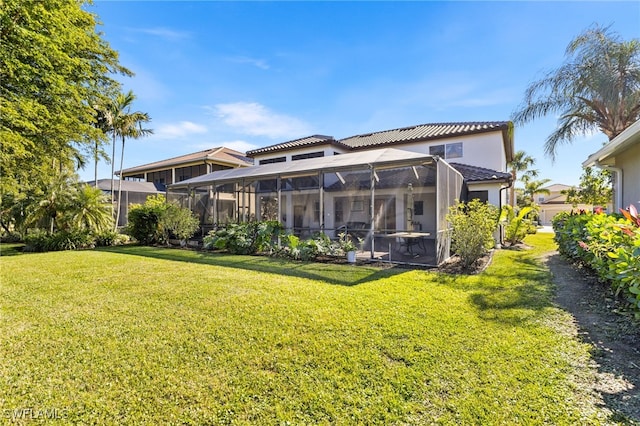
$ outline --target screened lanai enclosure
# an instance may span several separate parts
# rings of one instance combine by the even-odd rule
[[[286,231],[305,239],[322,232],[332,239],[338,239],[342,233],[352,236],[361,248],[357,257],[380,261],[435,266],[449,259],[451,234],[446,218],[449,208],[457,199],[464,200],[464,184],[462,175],[441,158],[391,148],[218,171],[168,186],[168,198],[190,208],[199,216],[204,233],[222,224],[233,222],[279,220],[284,226]]]

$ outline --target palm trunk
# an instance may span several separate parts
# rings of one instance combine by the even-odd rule
[[[115,171],[115,154],[116,134],[115,129],[113,129],[112,153],[111,160],[111,177],[110,192],[111,210],[112,218],[114,215],[114,182],[113,182]],[[116,226],[117,228],[117,221]]]
[[[94,184],[95,188],[98,188],[98,151],[99,147],[98,145],[98,141],[95,142],[94,161]]]
[[[118,226],[120,216],[121,204],[121,197],[122,175],[123,164],[124,154],[125,142],[125,138],[126,137],[122,136],[122,144],[120,164],[120,172],[118,188],[118,193],[117,208],[115,226],[116,231]]]

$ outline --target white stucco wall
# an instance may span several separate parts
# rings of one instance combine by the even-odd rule
[[[624,152],[616,156],[616,166],[623,170],[623,177],[622,182],[623,188],[622,205],[625,209],[632,203],[640,212],[640,144],[637,144]]]

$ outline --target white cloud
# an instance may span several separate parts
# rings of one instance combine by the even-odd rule
[[[268,70],[270,67],[266,60],[259,59],[241,56],[229,58],[229,61],[242,64],[249,64],[264,70]]]
[[[191,33],[183,31],[178,31],[163,27],[158,27],[154,28],[142,28],[134,29],[133,31],[150,35],[162,38],[166,40],[173,41],[190,38],[191,37]]]
[[[200,134],[207,133],[208,129],[202,125],[187,121],[180,121],[182,122],[171,124],[166,124],[158,126],[154,133],[155,136],[161,139],[179,139],[194,134]]]
[[[282,138],[293,138],[305,136],[311,133],[309,125],[299,119],[283,114],[276,113],[258,103],[235,102],[237,103],[218,104],[213,107],[213,112],[225,124],[245,134],[256,136],[266,136],[273,139]]]

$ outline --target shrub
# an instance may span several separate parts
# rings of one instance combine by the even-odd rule
[[[200,223],[199,219],[188,209],[180,207],[174,204],[168,204],[166,209],[160,219],[160,227],[163,232],[165,240],[172,236],[183,241],[192,237],[196,232],[199,229]]]
[[[47,249],[50,251],[54,251],[73,250],[85,248],[91,248],[95,247],[95,241],[94,239],[88,230],[75,230],[71,231],[61,231],[53,234],[48,242]]]
[[[36,252],[55,251],[72,250],[86,248],[93,248],[95,245],[95,238],[86,230],[59,231],[53,234],[49,234],[41,230],[37,230],[28,234],[25,238],[25,252]]]
[[[28,233],[24,238],[25,246],[23,250],[25,252],[43,252],[48,251],[48,244],[50,239],[50,235],[43,230],[37,229]]]
[[[590,214],[585,213],[557,215],[553,222],[555,237],[560,253],[572,260],[583,264],[593,270],[602,281],[609,282],[617,295],[621,296],[629,303],[636,316],[640,318],[640,218],[632,205],[628,212],[623,210],[623,215]]]
[[[229,224],[212,231],[203,239],[203,245],[205,249],[217,249],[226,250],[234,254],[254,254],[260,252],[273,252],[274,242],[283,229],[283,226],[277,221],[265,221],[263,222],[250,222],[235,224]]]
[[[121,245],[126,243],[130,240],[128,235],[121,234],[116,231],[110,230],[106,230],[99,233],[94,234],[95,244],[96,246],[101,247]]]
[[[493,234],[497,228],[498,214],[498,209],[494,206],[475,199],[467,203],[459,202],[449,208],[449,212],[446,217],[452,228],[452,251],[459,256],[462,263],[463,268],[468,269],[474,264],[495,245]]]
[[[505,239],[512,246],[523,241],[527,234],[531,233],[535,233],[535,228],[531,221],[528,217],[533,209],[529,206],[523,207],[516,216],[515,211],[510,205],[505,205],[501,213],[500,222],[501,222],[506,224],[505,233]]]
[[[181,207],[175,204],[167,203],[163,195],[149,196],[144,204],[133,206],[129,212],[126,232],[134,238],[141,244],[145,245],[149,245],[167,242],[170,236],[174,236],[182,240],[192,237],[199,227],[199,220],[192,213],[189,209]]]

